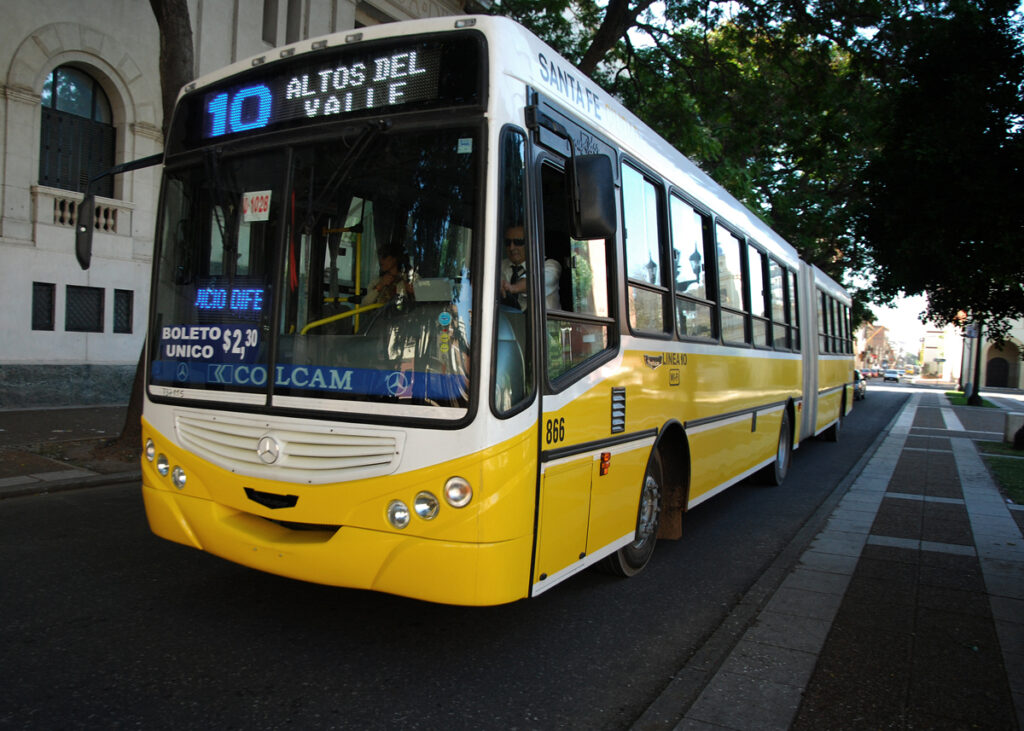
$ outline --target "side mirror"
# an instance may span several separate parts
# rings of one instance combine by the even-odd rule
[[[617,230],[614,177],[611,160],[605,154],[575,156],[571,162],[573,199],[572,204],[573,218],[571,235],[580,240],[612,238]]]
[[[95,197],[89,193],[79,205],[77,214],[75,246],[77,259],[82,269],[86,270],[90,268],[95,216]]]

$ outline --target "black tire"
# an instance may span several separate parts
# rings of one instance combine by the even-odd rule
[[[656,451],[650,459],[643,480],[638,508],[636,529],[634,541],[606,558],[602,565],[605,570],[612,574],[623,577],[631,577],[642,571],[651,558],[656,544],[661,503],[662,468],[660,456]]]
[[[763,482],[771,486],[778,486],[782,484],[790,469],[792,455],[793,433],[788,409],[784,409],[775,459],[772,464],[765,467],[762,471]]]

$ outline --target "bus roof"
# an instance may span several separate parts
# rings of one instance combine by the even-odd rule
[[[799,256],[794,247],[692,161],[668,143],[625,107],[528,30],[511,19],[495,16],[452,16],[390,23],[311,38],[240,61],[199,78],[184,87],[181,94],[266,63],[304,53],[394,37],[445,32],[470,28],[484,33],[491,49],[491,58],[502,62],[490,64],[492,92],[503,77],[516,79],[539,91],[591,126],[629,155],[659,174],[694,200],[791,267],[797,267]],[[837,291],[845,293],[839,285],[818,270],[814,279],[826,278]],[[487,107],[493,112],[496,94],[492,94]]]

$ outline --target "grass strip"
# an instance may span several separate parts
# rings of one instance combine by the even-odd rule
[[[949,391],[944,393],[952,406],[968,406],[967,397],[963,392]],[[982,406],[992,408],[996,408],[996,405],[986,399],[982,399]]]

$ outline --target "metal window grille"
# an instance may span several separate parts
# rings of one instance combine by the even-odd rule
[[[55,309],[55,285],[51,283],[33,282],[32,299],[32,330],[54,331]]]
[[[115,289],[114,296],[114,322],[113,327],[115,333],[131,333],[133,322],[133,291],[129,290],[125,290]]]
[[[113,126],[45,107],[42,111],[39,181],[41,185],[83,192],[90,177],[114,166],[115,132]],[[113,195],[113,176],[108,176],[94,183],[93,192],[100,196],[109,197]]]
[[[103,332],[104,302],[104,290],[100,288],[68,285],[66,291],[65,330],[71,332]]]

